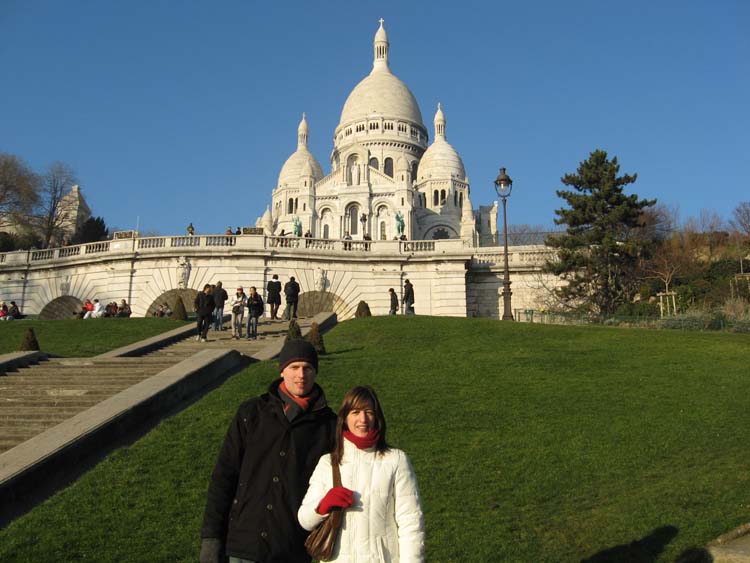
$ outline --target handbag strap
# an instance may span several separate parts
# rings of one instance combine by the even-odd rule
[[[343,509],[336,507],[334,507],[331,512],[330,516],[331,524],[334,530],[339,529],[343,515]],[[339,464],[332,463],[333,485],[335,487],[341,486],[341,481],[340,468]]]
[[[339,464],[335,463],[337,464],[332,464],[333,484],[334,488],[335,487],[341,486],[341,481],[340,468]]]

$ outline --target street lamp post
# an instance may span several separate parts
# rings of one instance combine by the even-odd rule
[[[510,289],[511,282],[509,273],[508,252],[507,220],[506,211],[506,200],[511,195],[512,187],[512,180],[506,173],[506,168],[502,167],[499,174],[494,183],[497,194],[502,199],[503,213],[504,256],[504,270],[503,289],[502,293],[503,299],[503,311],[502,320],[514,321],[511,306],[511,297],[512,293]]]

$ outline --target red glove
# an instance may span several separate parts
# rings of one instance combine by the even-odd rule
[[[330,489],[320,502],[316,511],[321,515],[328,514],[334,507],[347,508],[353,504],[354,500],[353,492],[343,486],[339,486]]]

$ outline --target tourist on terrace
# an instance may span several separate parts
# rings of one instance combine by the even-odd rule
[[[10,301],[10,305],[8,307],[8,316],[13,319],[18,320],[25,318],[14,301]]]
[[[228,298],[227,292],[223,289],[222,282],[218,281],[214,287],[212,293],[214,299],[215,307],[213,315],[213,330],[218,331],[223,330],[223,325],[224,305]]]
[[[261,296],[257,291],[255,286],[250,287],[247,299],[248,314],[247,329],[247,339],[257,339],[258,334],[257,331],[259,317],[264,314],[264,303]]]
[[[224,234],[228,236],[233,234],[233,232],[231,226],[228,226]]]
[[[214,300],[211,294],[211,284],[205,284],[202,292],[198,293],[194,302],[194,309],[197,314],[197,330],[196,341],[207,342],[207,335],[215,306]]]
[[[238,225],[234,234],[237,235],[241,235],[242,233],[241,229]]]
[[[413,286],[409,280],[410,279],[406,279],[404,283],[404,292],[403,297],[404,315],[415,315],[414,306],[414,291]]]
[[[321,457],[311,478],[307,492],[298,512],[299,521],[303,528],[311,531],[335,509],[343,510],[342,522],[331,561],[362,562],[368,561],[423,562],[425,537],[424,521],[416,477],[408,457],[403,451],[390,447],[386,441],[386,422],[376,392],[370,386],[359,386],[348,391],[344,397],[337,419],[335,445],[332,452]],[[333,486],[332,468],[335,464],[340,467],[341,486]]]
[[[282,288],[281,283],[278,279],[278,275],[274,274],[271,281],[268,282],[267,287],[267,301],[270,307],[271,320],[279,320],[278,312],[281,302],[281,290]]]
[[[394,288],[389,288],[390,306],[389,315],[396,315],[398,308],[399,304],[398,302],[398,298],[395,292]]]
[[[188,226],[187,229],[187,233],[189,236],[193,236],[195,231],[192,221]]]
[[[246,305],[247,297],[244,292],[243,287],[239,286],[236,290],[236,294],[232,298],[230,302],[232,318],[231,316],[232,336],[233,339],[238,339],[242,338],[242,331],[244,315],[244,309]]]
[[[292,275],[289,282],[286,283],[284,287],[284,292],[286,299],[286,305],[285,316],[286,320],[297,319],[297,313],[300,290],[300,286]]]
[[[318,356],[312,345],[300,339],[286,342],[279,355],[280,378],[272,383],[265,394],[251,399],[241,405],[229,427],[210,480],[201,532],[202,542],[199,561],[203,563],[221,563],[229,556],[234,561],[309,563],[310,559],[303,547],[307,534],[298,523],[296,515],[312,472],[321,455],[332,450],[336,418],[327,404],[324,392],[315,382],[318,368]]]

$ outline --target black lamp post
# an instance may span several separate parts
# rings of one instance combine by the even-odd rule
[[[502,167],[499,174],[494,183],[497,194],[502,200],[503,212],[504,257],[504,275],[502,297],[503,295],[503,311],[502,320],[514,321],[511,306],[511,297],[512,293],[510,289],[511,282],[510,282],[508,258],[507,224],[506,207],[506,200],[511,195],[512,187],[512,180],[506,173],[506,169]]]
[[[366,240],[366,231],[367,215],[366,213],[362,213],[360,219],[360,221],[362,225],[362,236],[363,240]]]

